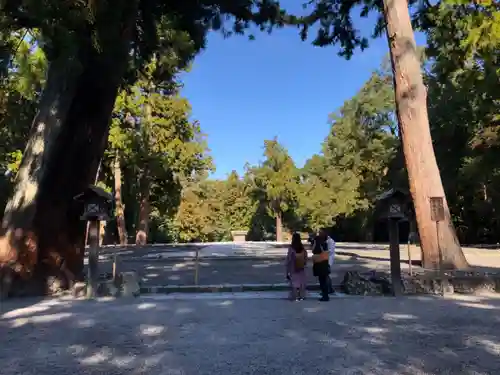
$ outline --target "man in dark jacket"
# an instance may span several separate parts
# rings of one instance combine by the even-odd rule
[[[321,291],[321,296],[320,301],[329,301],[329,282],[328,284],[330,270],[329,263],[329,254],[327,244],[323,237],[317,236],[315,239],[313,246],[313,272],[314,276],[318,277],[319,282]]]
[[[319,236],[326,242],[329,254],[329,260],[330,274],[331,274],[333,263],[334,265],[335,253],[335,245],[336,247],[335,241],[331,238],[326,229],[321,229],[319,233]],[[328,284],[329,294],[334,294],[335,292],[333,286],[333,284],[330,275],[328,278]]]

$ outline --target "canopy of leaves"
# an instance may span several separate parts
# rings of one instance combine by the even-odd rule
[[[146,73],[134,85],[121,91],[116,100],[109,137],[109,144],[105,154],[104,165],[109,186],[113,185],[113,164],[117,157],[126,178],[124,190],[126,202],[127,222],[132,228],[137,219],[138,209],[135,203],[140,200],[141,189],[138,176],[142,176],[143,182],[147,182],[150,195],[151,214],[154,226],[172,227],[171,219],[176,213],[180,203],[183,186],[191,180],[192,176],[212,168],[211,158],[207,154],[208,150],[199,123],[191,119],[190,103],[179,95],[178,90],[167,93],[161,88],[155,85],[155,71],[156,63],[154,59],[147,67]]]
[[[4,74],[0,73],[0,183],[0,209],[4,205],[11,188],[10,184],[16,173],[22,157],[22,153],[36,109],[38,99],[44,80],[45,67],[46,63],[42,52],[31,40],[27,39],[24,32],[15,32],[8,34],[3,34],[5,44],[12,47],[12,54],[7,54],[3,64]]]
[[[203,173],[212,168],[212,162],[199,123],[191,119],[190,103],[179,95],[179,84],[173,80],[166,91],[164,85],[156,85],[156,75],[157,62],[154,58],[147,66],[135,85],[127,87],[120,92],[116,101],[110,131],[109,142],[101,168],[100,183],[110,189],[113,185],[113,163],[116,155],[120,157],[123,175],[123,187],[122,192],[125,198],[127,222],[131,227],[131,233],[137,218],[138,185],[137,176],[147,169],[151,180],[151,203],[154,226],[164,226],[177,211],[182,187],[193,175]],[[22,154],[45,80],[47,61],[44,53],[33,38],[24,31],[9,33],[9,42],[16,53],[9,56],[6,74],[0,86],[0,132],[3,141],[0,145],[0,194],[2,206],[8,197]],[[146,107],[150,108],[151,116],[146,118]]]
[[[334,218],[348,216],[359,210],[365,210],[370,206],[374,197],[382,188],[389,161],[393,158],[397,142],[395,135],[396,131],[393,116],[394,107],[391,77],[376,71],[354,97],[344,103],[338,112],[331,115],[331,131],[325,140],[321,154],[313,156],[304,166],[303,188],[301,211],[308,218],[308,222],[313,229],[332,226]]]
[[[276,137],[272,140],[264,140],[264,155],[265,159],[259,166],[250,168],[249,173],[257,190],[255,194],[258,194],[267,202],[269,211],[273,216],[280,215],[288,210],[292,205],[297,195],[299,179],[299,174],[295,164],[285,148],[278,141]]]
[[[61,54],[76,54],[80,49],[111,50],[116,39],[115,21],[134,4],[138,5],[126,83],[117,100],[103,172],[107,185],[112,187],[109,161],[118,153],[122,159],[126,212],[135,222],[138,185],[136,176],[146,169],[151,172],[152,186],[151,204],[157,232],[163,231],[164,238],[190,240],[228,239],[232,230],[248,230],[265,238],[273,228],[275,211],[283,211],[286,226],[296,229],[335,225],[354,239],[365,239],[375,195],[387,187],[404,181],[404,171],[393,113],[394,107],[390,73],[376,71],[355,96],[330,117],[331,129],[318,155],[314,155],[300,171],[284,148],[275,141],[267,141],[265,160],[241,177],[233,173],[225,180],[210,181],[206,175],[212,168],[199,124],[191,120],[189,104],[178,93],[177,73],[204,47],[206,33],[213,28],[227,34],[244,32],[253,22],[264,29],[287,24],[299,27],[304,38],[313,25],[319,30],[314,43],[321,46],[338,43],[342,55],[350,57],[354,49],[367,46],[367,36],[361,34],[355,24],[358,11],[363,16],[372,11],[380,13],[381,1],[361,1],[321,0],[310,2],[303,17],[287,15],[274,1],[129,1],[84,2],[78,1],[22,1],[0,0],[0,74],[1,168],[15,171],[44,80],[46,67],[45,52],[50,60]],[[414,13],[415,27],[426,32],[428,44],[425,78],[428,89],[429,114],[436,152],[451,210],[462,241],[499,241],[500,228],[497,186],[500,181],[498,122],[499,41],[498,2],[477,3],[454,0],[420,2]],[[373,34],[382,32],[381,22]],[[2,177],[4,188],[10,181]]]
[[[245,180],[240,178],[236,172],[232,172],[226,180],[206,180],[188,185],[184,192],[182,201],[175,221],[176,229],[179,235],[179,239],[186,242],[196,240],[201,241],[216,240],[231,240],[231,231],[250,231],[256,210],[256,203],[252,198],[251,186]]]
[[[107,51],[106,56],[113,56],[113,50],[124,35],[120,23],[124,17],[133,20],[130,66],[126,77],[131,81],[138,78],[137,73],[143,71],[154,56],[157,60],[155,81],[168,84],[177,72],[188,64],[198,51],[204,47],[206,34],[210,30],[220,30],[227,35],[231,33],[241,33],[252,23],[264,30],[280,23],[283,15],[278,2],[270,0],[259,1],[245,0],[164,1],[160,0],[144,1],[135,0],[127,1],[120,0],[94,1],[71,0],[67,1],[3,0],[0,3],[0,30],[12,30],[27,29],[39,31],[39,42],[50,60],[63,56],[80,54],[87,48],[92,48],[98,51]],[[9,50],[3,47],[2,54]],[[231,26],[227,27],[227,20]]]
[[[427,52],[431,63],[426,75],[426,80],[429,90],[429,114],[436,153],[455,222],[462,238],[472,238],[476,241],[490,240],[495,237],[499,227],[497,219],[498,201],[496,185],[500,182],[498,156],[500,141],[499,127],[500,99],[498,92],[498,82],[500,82],[500,33],[499,29],[500,9],[497,3],[487,1],[475,4],[449,0],[441,3],[420,14],[419,22],[428,29],[427,38],[429,47]]]

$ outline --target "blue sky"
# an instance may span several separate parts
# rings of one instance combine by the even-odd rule
[[[209,36],[207,49],[197,57],[190,72],[182,77],[184,84],[183,95],[189,99],[193,108],[193,118],[199,120],[203,131],[207,136],[208,144],[217,169],[213,178],[223,178],[234,169],[242,174],[246,162],[257,164],[262,158],[264,140],[276,137],[286,147],[298,166],[302,165],[311,155],[320,151],[321,144],[329,131],[328,116],[355,94],[388,52],[387,41],[383,38],[371,41],[370,49],[357,53],[349,61],[337,56],[335,47],[322,48],[314,47],[309,43],[301,41],[296,29],[281,29],[270,34],[262,33],[256,34],[256,40],[250,42],[246,37],[236,36],[225,40],[219,33],[213,33]],[[373,17],[360,23],[364,35],[370,35],[374,22]],[[416,42],[423,42],[423,38],[419,36]]]

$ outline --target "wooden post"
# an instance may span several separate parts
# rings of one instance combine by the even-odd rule
[[[95,298],[97,293],[98,277],[98,262],[99,244],[100,220],[90,220],[89,223],[89,234],[88,239],[89,247],[88,266],[87,295],[86,293],[87,299],[91,299]]]
[[[113,260],[112,273],[112,277],[114,282],[116,282],[117,276],[118,271],[117,270],[118,264],[117,266],[118,259],[118,255],[116,254],[114,254]]]
[[[195,285],[198,285],[199,279],[199,249],[200,248],[196,247],[195,268],[195,281],[194,279]]]
[[[411,246],[410,235],[408,238],[407,253],[408,251],[408,259],[409,275],[412,276],[412,263],[411,250]]]
[[[390,262],[391,276],[393,291],[394,296],[398,296],[402,294],[402,289],[401,268],[400,259],[399,236],[399,224],[398,219],[390,218],[389,221],[389,229],[390,251]]]

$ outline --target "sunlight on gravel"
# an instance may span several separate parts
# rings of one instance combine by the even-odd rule
[[[320,303],[313,299],[295,303],[284,300],[282,295],[232,294],[200,298],[195,295],[186,295],[183,299],[157,296],[132,299],[87,301],[64,298],[41,300],[14,300],[1,304],[0,322],[2,375],[45,374],[49,375],[86,374],[208,374],[232,375],[237,374],[404,374],[408,375],[431,374],[497,374],[500,362],[500,334],[498,330],[500,299],[498,295],[400,298],[376,297],[338,297],[327,303]]]

